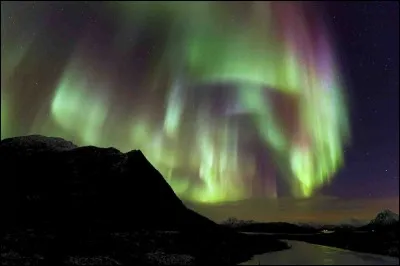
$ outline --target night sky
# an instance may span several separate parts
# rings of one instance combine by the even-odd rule
[[[345,73],[350,96],[351,110],[352,144],[346,151],[346,165],[334,180],[332,187],[326,190],[334,195],[360,197],[386,197],[399,195],[399,6],[398,2],[383,1],[379,2],[335,3],[330,5],[329,19],[333,24],[341,45],[342,55],[345,59],[346,65]],[[345,186],[353,189],[339,189]]]
[[[189,206],[215,220],[221,220],[233,215],[240,219],[330,222],[367,220],[383,209],[388,208],[398,212],[399,204],[399,3],[383,2],[273,2],[233,2],[229,3],[215,2],[132,3],[128,2],[1,2],[2,47],[1,54],[1,137],[34,134],[64,137],[80,145],[113,146],[125,152],[134,149],[141,149],[152,163],[159,169],[175,191]]]

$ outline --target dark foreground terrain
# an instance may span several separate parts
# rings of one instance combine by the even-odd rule
[[[157,231],[117,232],[99,232],[90,234],[84,238],[76,238],[72,241],[67,241],[61,244],[57,243],[56,234],[50,231],[43,231],[28,229],[8,233],[2,240],[1,255],[2,265],[56,265],[96,265],[211,265],[218,264],[231,265],[250,260],[253,255],[280,250],[288,248],[287,244],[264,236],[251,236],[240,234],[236,235],[232,234],[218,235],[175,232]],[[54,248],[55,242],[58,250]]]
[[[154,168],[141,151],[134,150],[124,154],[113,148],[79,147],[63,139],[35,135],[3,139],[0,145],[2,221],[4,225],[1,232],[1,265],[154,265],[183,264],[208,265],[216,263],[223,264],[233,264],[249,260],[253,255],[288,248],[285,243],[267,236],[258,235],[246,235],[217,224],[187,208],[174,192],[159,172]]]

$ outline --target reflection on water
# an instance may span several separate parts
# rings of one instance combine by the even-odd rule
[[[287,241],[292,247],[291,249],[277,252],[272,252],[254,256],[251,260],[241,264],[242,265],[399,265],[399,259],[392,257],[355,252],[331,247],[316,245],[298,241]]]

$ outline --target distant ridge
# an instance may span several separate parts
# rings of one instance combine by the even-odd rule
[[[387,209],[383,211],[377,214],[377,215],[374,219],[370,221],[370,224],[377,225],[391,225],[396,223],[399,222],[399,215]]]

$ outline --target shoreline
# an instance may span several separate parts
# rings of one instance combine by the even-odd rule
[[[270,236],[278,240],[291,240],[300,241],[313,244],[357,252],[370,254],[387,256],[395,258],[399,258],[399,252],[398,237],[397,242],[392,240],[387,240],[383,234],[371,233],[362,233],[348,232],[346,233],[342,233],[322,234],[318,233],[314,234],[286,234],[278,233],[280,234],[266,233]],[[250,234],[257,234],[252,232]],[[259,234],[265,234],[261,232]]]

